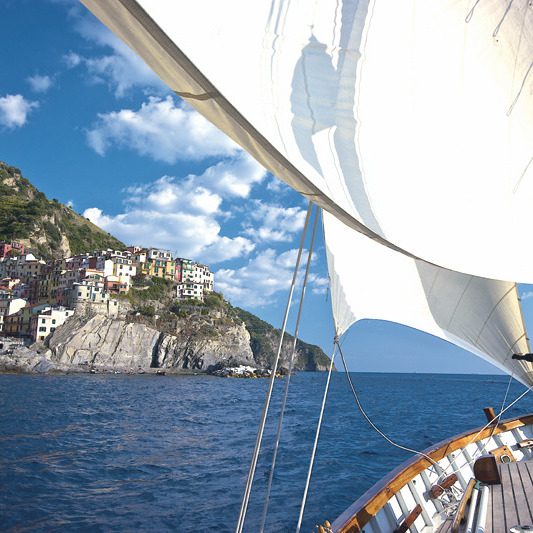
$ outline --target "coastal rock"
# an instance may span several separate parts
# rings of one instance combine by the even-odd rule
[[[55,366],[46,354],[39,353],[24,346],[20,346],[6,352],[0,353],[0,371],[5,372],[43,373],[49,372],[55,369]]]
[[[230,364],[250,364],[255,365],[251,349],[249,336],[243,324],[237,326],[233,324],[214,328],[210,335],[203,334],[189,324],[181,324],[179,336],[165,333],[144,324],[128,322],[124,319],[115,319],[100,314],[89,317],[76,315],[57,329],[53,336],[48,339],[47,345],[51,353],[51,360],[60,368],[67,368],[71,366],[89,366],[96,369],[129,370],[147,369],[151,367],[168,369],[178,372],[198,370],[205,371],[222,362]]]

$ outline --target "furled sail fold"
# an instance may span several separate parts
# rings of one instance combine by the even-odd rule
[[[391,247],[446,268],[475,275],[524,282],[533,281],[533,248],[522,244],[530,241],[530,207],[533,203],[533,38],[533,9],[530,1],[479,0],[426,2],[382,0],[322,0],[316,3],[281,0],[249,0],[183,2],[172,0],[80,0],[131,48],[178,94],[254,156],[267,169],[350,226]]]
[[[340,335],[354,322],[361,319],[380,319],[407,325],[451,342],[485,359],[530,387],[533,383],[533,364],[512,359],[513,353],[530,353],[529,346],[515,283],[493,280],[459,273],[432,265],[421,260],[416,260],[382,246],[352,230],[327,213],[324,213],[324,227],[333,311],[337,330]]]

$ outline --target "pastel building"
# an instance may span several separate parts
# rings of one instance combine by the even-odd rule
[[[74,311],[69,309],[49,309],[33,316],[30,323],[30,335],[33,341],[40,341],[45,339],[49,334],[54,332],[56,328],[63,324],[68,318],[74,314]]]
[[[153,276],[174,281],[179,270],[176,266],[177,261],[173,260],[171,252],[160,250],[152,249],[145,253],[141,253],[136,256],[137,262],[140,268],[139,272],[147,276]]]
[[[177,299],[184,300],[193,300],[204,301],[204,288],[203,284],[190,281],[185,282],[177,283],[176,290],[176,295]]]
[[[27,304],[26,300],[20,298],[16,298],[9,294],[4,294],[0,299],[0,333],[4,334],[4,329],[5,317],[16,314]]]
[[[24,254],[24,245],[13,241],[9,242],[4,241],[0,243],[0,257],[6,257],[17,254]]]
[[[82,280],[84,281],[74,283],[70,290],[69,301],[69,305],[74,308],[75,308],[80,301],[98,303],[106,303],[109,299],[109,293],[105,291],[104,281],[88,280]]]
[[[205,292],[212,292],[214,289],[214,274],[210,271],[210,267],[207,265],[203,265],[197,264],[196,269],[195,276],[198,275],[198,281],[203,284]]]

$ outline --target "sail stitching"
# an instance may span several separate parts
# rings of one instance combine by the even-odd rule
[[[493,308],[492,310],[486,319],[483,325],[476,338],[476,343],[477,343],[481,336],[491,317],[500,304],[514,289],[515,285],[513,284],[502,296]]]
[[[462,293],[460,298],[459,298],[452,314],[448,323],[446,327],[446,329],[451,329],[451,324],[460,305],[464,296],[465,296],[466,292],[467,291],[469,286],[473,279],[473,276],[469,276],[469,280],[464,289]]]

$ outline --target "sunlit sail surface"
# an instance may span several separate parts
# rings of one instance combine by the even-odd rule
[[[533,281],[533,248],[528,246],[531,224],[529,211],[533,198],[533,111],[530,73],[533,63],[533,9],[528,2],[474,1],[413,2],[324,0],[316,3],[275,0],[178,2],[167,0],[81,0],[109,28],[135,50],[174,91],[248,151],[269,170],[331,214],[325,223],[334,312],[340,332],[358,318],[381,318],[409,325],[446,339],[488,359],[526,383],[530,383],[532,364],[511,359],[513,352],[523,353],[529,350],[514,281]],[[388,287],[395,297],[384,307],[367,290],[375,282]],[[376,256],[376,261],[352,269],[361,255]],[[393,264],[392,274],[374,267]]]
[[[417,257],[446,268],[480,276],[524,282],[532,281],[529,210],[533,199],[533,112],[531,84],[533,9],[527,1],[503,3],[495,0],[464,2],[323,1],[314,3],[261,0],[183,2],[143,0],[82,0],[87,7],[145,59],[149,66],[177,93],[255,156],[266,168],[349,225]]]

